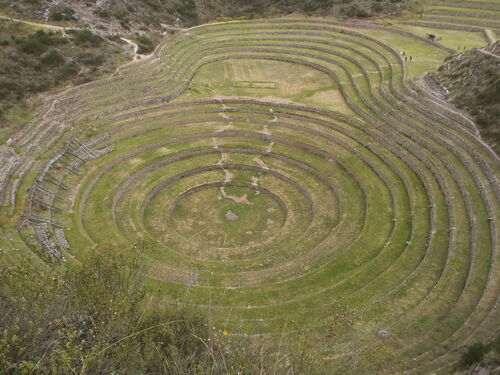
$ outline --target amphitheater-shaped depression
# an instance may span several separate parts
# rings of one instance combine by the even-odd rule
[[[149,282],[166,300],[208,306],[230,332],[272,334],[282,332],[290,321],[309,322],[313,316],[323,316],[335,302],[355,313],[354,331],[338,344],[343,353],[358,345],[385,346],[391,355],[385,358],[417,373],[446,368],[458,358],[454,349],[497,334],[499,273],[497,258],[498,157],[481,141],[473,124],[411,79],[399,52],[369,35],[371,30],[353,30],[327,21],[269,20],[207,25],[190,29],[164,40],[151,59],[122,67],[111,79],[86,84],[56,96],[42,119],[33,123],[14,141],[27,152],[17,157],[8,172],[13,176],[3,188],[3,201],[12,203],[12,213],[25,206],[19,234],[24,242],[34,238],[55,259],[78,257],[94,245],[110,242],[123,247],[144,239],[149,243],[143,254],[149,267]],[[443,56],[448,52],[420,39],[402,36]],[[18,192],[32,170],[37,172],[26,196]],[[382,328],[391,334],[384,342],[374,334]],[[47,157],[37,161],[35,149]]]

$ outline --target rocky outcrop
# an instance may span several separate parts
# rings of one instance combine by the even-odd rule
[[[446,89],[446,99],[461,109],[467,111],[475,120],[479,126],[479,130],[484,139],[493,147],[498,155],[500,152],[500,40],[481,49],[475,49],[451,56],[438,68],[430,76]]]

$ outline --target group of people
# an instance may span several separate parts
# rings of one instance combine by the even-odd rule
[[[413,61],[413,57],[410,55],[409,57],[407,56],[406,55],[405,51],[403,51],[402,50],[401,55],[404,56],[405,61],[408,61],[409,58],[409,60],[410,61]]]
[[[441,40],[441,38],[436,36],[436,35],[431,33],[427,33],[427,38],[428,38],[433,42],[440,40]],[[405,61],[414,61],[412,56],[406,56],[406,55],[405,51],[401,51],[401,56],[404,56]],[[458,48],[458,50],[462,50],[460,49],[466,50],[466,46],[463,46],[459,45]]]

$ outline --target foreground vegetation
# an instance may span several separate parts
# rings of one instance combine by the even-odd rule
[[[78,374],[168,374],[172,375],[197,374],[304,374],[321,374],[321,366],[304,346],[304,340],[299,340],[296,345],[288,346],[293,352],[281,352],[261,343],[261,340],[235,336],[220,326],[214,327],[205,315],[188,306],[159,310],[155,296],[145,291],[143,265],[137,253],[141,248],[136,246],[134,250],[120,251],[107,246],[88,253],[83,262],[73,262],[60,269],[41,267],[25,262],[11,268],[3,268],[0,280],[1,289],[0,300],[0,373],[14,375],[39,374],[55,375]]]

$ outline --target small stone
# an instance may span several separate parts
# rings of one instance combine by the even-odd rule
[[[238,219],[238,217],[235,213],[230,210],[229,209],[225,215],[225,217],[229,220],[234,220]]]
[[[380,330],[377,332],[377,336],[380,338],[385,338],[390,336],[389,332],[385,330]]]

